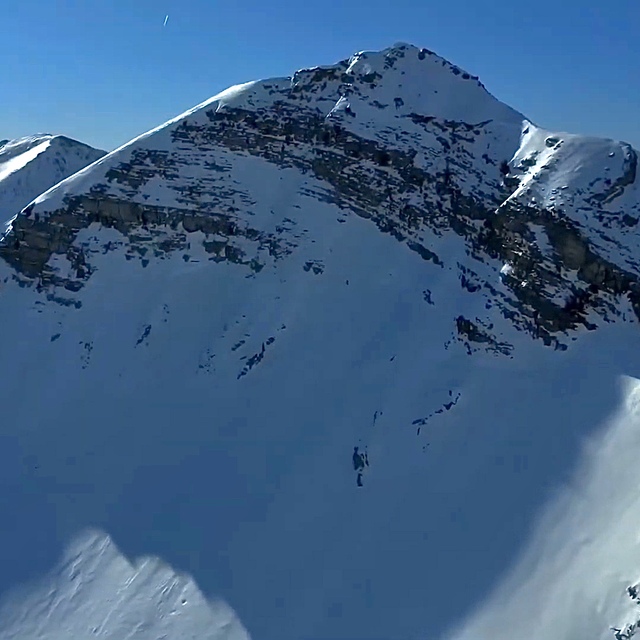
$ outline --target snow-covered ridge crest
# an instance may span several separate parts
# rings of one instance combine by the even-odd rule
[[[500,102],[488,93],[478,79],[430,51],[402,43],[381,51],[361,51],[347,60],[331,65],[299,70],[293,76],[248,82],[231,87],[164,123],[137,137],[105,156],[98,165],[107,167],[125,157],[128,151],[137,146],[151,144],[165,146],[161,138],[178,124],[187,120],[197,120],[205,111],[235,108],[253,110],[271,107],[276,100],[299,97],[295,94],[301,92],[312,95],[317,109],[324,115],[329,115],[339,104],[346,105],[343,93],[355,100],[354,90],[363,102],[373,100],[377,105],[391,106],[404,115],[414,112],[448,120],[479,121],[487,118],[520,126],[523,116]],[[42,194],[36,201],[39,211],[43,215],[53,207],[57,207],[71,189],[81,188],[85,181],[91,180],[90,171],[83,171]]]
[[[205,109],[219,109],[229,105],[244,104],[243,96],[250,87],[258,83],[253,81],[230,87],[164,123],[140,135],[108,153],[102,153],[102,157],[95,162],[95,166],[89,165],[53,185],[33,199],[33,205],[37,206],[46,202],[48,207],[57,206],[63,202],[72,189],[81,189],[83,185],[90,181],[94,175],[93,171],[98,171],[102,168],[107,168],[112,164],[121,160],[122,155],[151,138],[171,128],[174,124],[179,123]],[[46,207],[42,212],[46,217]]]

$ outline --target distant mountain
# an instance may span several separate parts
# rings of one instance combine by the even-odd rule
[[[37,135],[13,140],[0,140],[0,223],[7,220],[43,192],[107,153],[63,136]]]
[[[640,455],[640,192],[636,150],[625,143],[546,131],[490,95],[478,79],[427,50],[403,44],[279,78],[235,86],[142,136],[46,191],[15,215],[0,245],[0,324],[7,339],[0,352],[0,402],[7,416],[0,434],[2,521],[0,532],[0,640],[84,635],[114,638],[254,638],[260,640],[601,640],[633,637],[640,620],[640,503],[635,462]],[[163,571],[150,580],[143,557]],[[177,594],[192,588],[188,609]]]

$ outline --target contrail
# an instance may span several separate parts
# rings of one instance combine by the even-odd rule
[[[166,25],[168,21],[169,15],[166,15],[165,17],[163,26],[167,26]]]

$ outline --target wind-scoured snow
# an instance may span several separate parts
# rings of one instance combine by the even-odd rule
[[[15,215],[32,200],[51,187],[104,155],[104,152],[61,136],[38,135],[7,141],[0,145],[0,223],[5,222]]]
[[[339,64],[232,88],[129,143],[44,193],[17,219],[54,221],[54,233],[78,220],[70,250],[54,250],[35,280],[0,260],[0,323],[5,339],[0,350],[0,404],[4,413],[0,435],[0,553],[0,640],[72,637],[298,640],[616,640],[640,621],[640,607],[629,594],[640,581],[640,508],[635,460],[640,449],[640,335],[631,299],[611,297],[611,321],[591,308],[584,324],[561,331],[559,342],[547,344],[521,328],[509,278],[524,289],[540,287],[552,301],[566,290],[528,280],[515,254],[474,256],[466,238],[449,227],[428,220],[407,240],[382,231],[369,217],[384,210],[390,218],[428,193],[396,186],[388,157],[359,186],[363,194],[383,174],[395,190],[360,216],[343,204],[323,179],[329,150],[342,178],[361,166],[339,162],[343,153],[358,152],[365,171],[377,152],[397,153],[402,170],[445,172],[455,165],[461,194],[479,194],[495,216],[510,200],[561,207],[612,262],[637,270],[637,232],[627,219],[637,206],[633,150],[623,144],[548,133],[493,98],[475,78],[426,50],[401,45],[382,52],[362,52]],[[291,143],[289,113],[304,113],[353,136],[360,146]],[[557,249],[542,222],[516,220],[527,229],[542,260],[554,260]],[[267,121],[252,148],[239,124],[256,117]],[[180,211],[181,223],[145,219],[146,212]],[[73,198],[109,208],[87,217]],[[577,268],[562,267],[569,284],[580,286]],[[501,172],[514,181],[513,194],[505,195]],[[207,214],[219,227],[196,227]],[[612,182],[593,183],[600,169]],[[41,254],[24,253],[29,268]]]
[[[4,622],[0,635],[3,640],[18,638],[36,638],[43,640],[98,637],[114,640],[156,640],[160,638],[182,638],[196,640],[248,640],[248,635],[232,611],[223,603],[208,603],[190,578],[176,574],[156,558],[141,558],[132,565],[118,550],[108,536],[96,531],[86,531],[75,539],[53,571],[42,579],[20,590],[0,608],[0,617]]]

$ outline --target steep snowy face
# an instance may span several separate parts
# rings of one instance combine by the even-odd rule
[[[7,221],[36,197],[57,183],[101,157],[106,153],[62,136],[39,135],[13,140],[0,141],[0,224]]]
[[[640,578],[635,460],[640,446],[638,221],[640,217],[636,151],[622,143],[547,132],[492,97],[477,79],[427,50],[403,44],[279,78],[238,85],[130,142],[51,188],[14,216],[0,244],[0,323],[7,339],[0,352],[0,404],[8,417],[0,434],[0,492],[5,527],[0,527],[0,639],[41,637],[44,630],[126,637],[205,637],[202,625],[264,640],[390,639],[513,640],[609,638],[634,633],[640,619],[636,591]],[[123,558],[160,557],[140,571]],[[180,590],[189,588],[191,608],[179,607]]]

